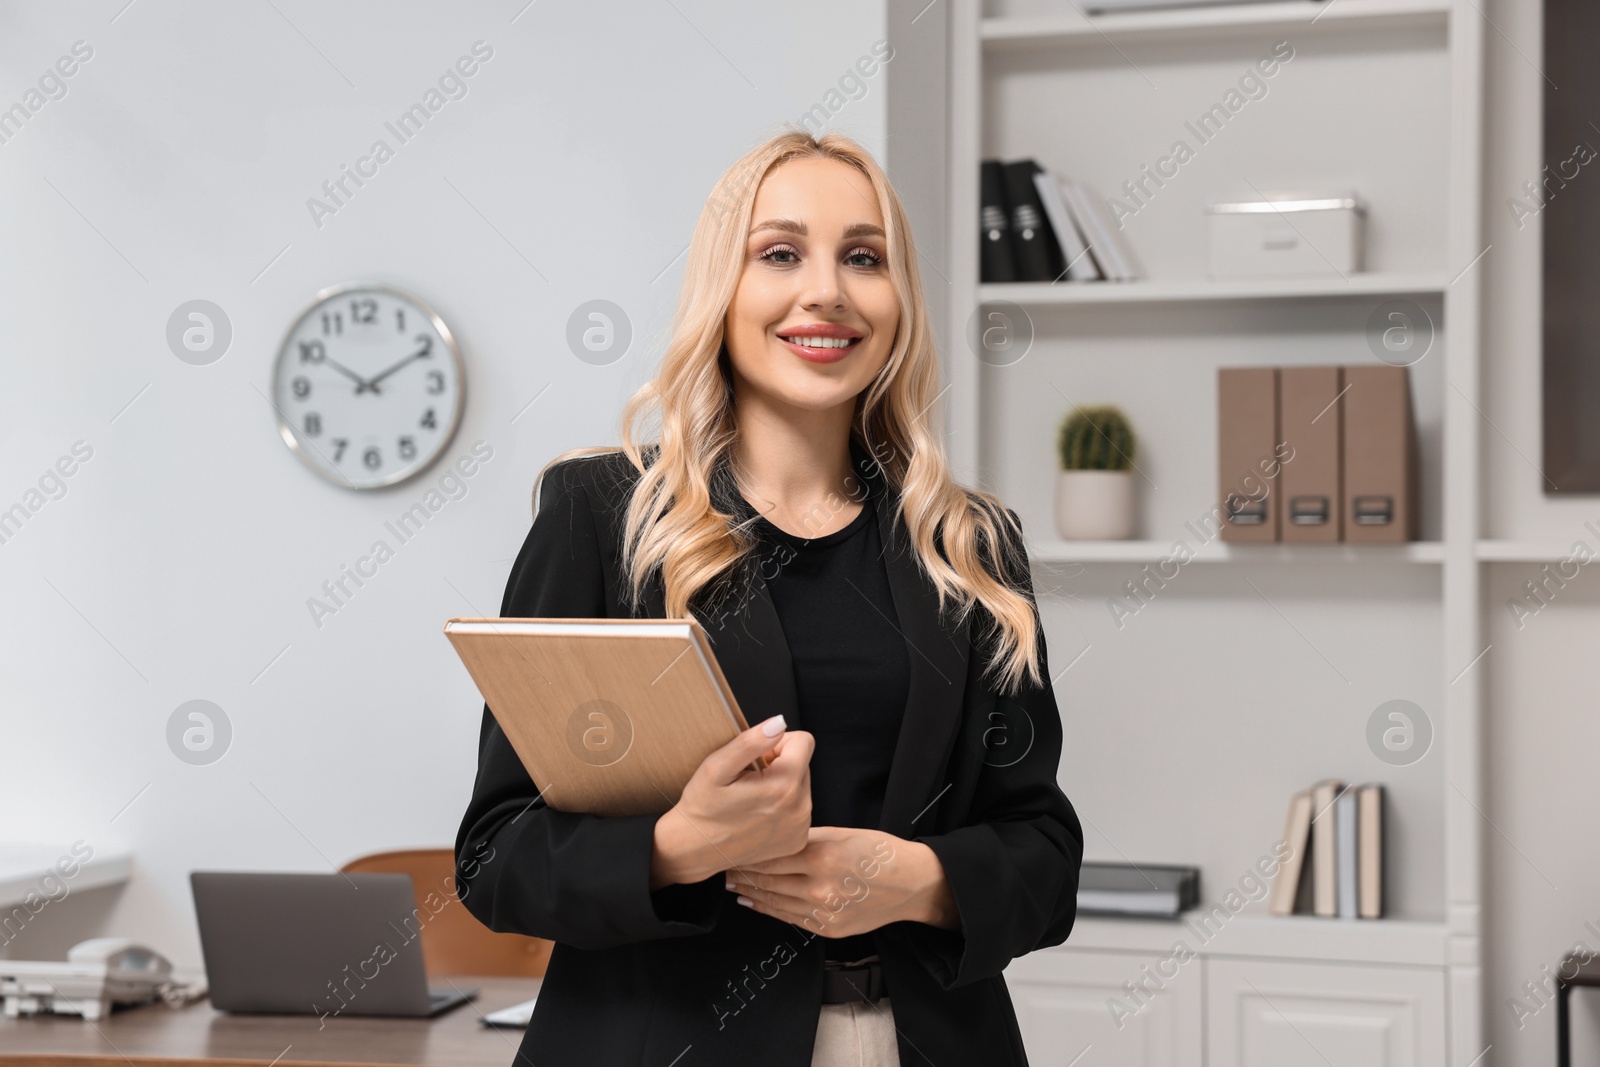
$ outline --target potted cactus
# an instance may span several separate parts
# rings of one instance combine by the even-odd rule
[[[1056,499],[1056,518],[1059,535],[1067,540],[1114,540],[1132,538],[1134,527],[1134,490],[1132,470],[1138,442],[1125,415],[1115,406],[1076,407],[1063,419],[1058,433],[1059,472]]]

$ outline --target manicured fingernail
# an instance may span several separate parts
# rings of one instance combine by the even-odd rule
[[[753,901],[745,896],[740,895],[736,899],[739,904],[748,907],[753,907]]]
[[[784,731],[786,727],[786,723],[784,718],[781,714],[772,717],[762,723],[761,728],[764,735],[769,737],[773,737]]]
[[[736,884],[730,880],[726,882],[725,887],[726,889],[731,891],[736,889]]]

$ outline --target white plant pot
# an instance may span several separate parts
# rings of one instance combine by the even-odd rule
[[[1066,540],[1119,540],[1134,537],[1134,485],[1131,471],[1068,470],[1059,472],[1056,497],[1056,522],[1059,535]]]

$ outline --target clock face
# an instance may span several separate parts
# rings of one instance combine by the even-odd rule
[[[447,326],[425,303],[399,290],[376,284],[351,284],[324,290],[288,331],[277,358],[273,387],[282,438],[303,461],[330,481],[345,488],[369,489],[396,484],[425,470],[449,444],[460,421],[465,383],[460,353]]]

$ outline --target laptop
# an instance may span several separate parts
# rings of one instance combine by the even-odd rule
[[[400,873],[341,874],[195,871],[190,877],[211,1001],[216,1009],[232,1012],[429,1017],[472,999],[478,990],[428,989],[420,933],[431,914],[417,907],[411,877]]]

